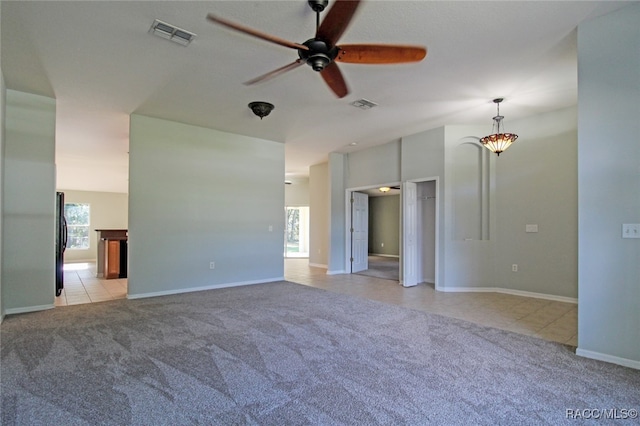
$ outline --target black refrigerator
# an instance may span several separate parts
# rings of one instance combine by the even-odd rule
[[[56,248],[55,252],[56,274],[55,286],[56,290],[56,297],[60,296],[64,287],[64,252],[66,248],[68,235],[67,232],[67,225],[64,213],[64,193],[60,192],[56,192],[56,239],[55,244]]]

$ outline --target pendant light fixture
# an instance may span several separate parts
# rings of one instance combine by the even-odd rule
[[[497,115],[493,117],[493,124],[492,131],[493,133],[480,139],[480,143],[492,152],[496,153],[499,156],[501,152],[505,151],[518,138],[518,134],[504,132],[504,126],[501,122],[505,117],[500,115],[499,104],[505,99],[501,98],[497,98],[493,100],[497,107]]]

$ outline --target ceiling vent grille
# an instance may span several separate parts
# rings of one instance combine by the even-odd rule
[[[364,99],[360,99],[349,103],[353,106],[364,110],[367,110],[377,106],[377,104],[371,101]]]
[[[196,36],[196,34],[190,32],[179,28],[165,22],[155,19],[149,31],[155,35],[175,42],[184,46],[187,46]]]

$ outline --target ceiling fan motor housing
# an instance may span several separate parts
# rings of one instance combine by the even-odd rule
[[[328,0],[308,0],[308,3],[314,12],[322,12],[328,4]]]
[[[314,71],[320,72],[337,57],[339,49],[334,46],[332,47],[322,40],[314,38],[302,43],[310,49],[308,50],[298,50],[299,57],[307,62],[307,64],[311,66]]]

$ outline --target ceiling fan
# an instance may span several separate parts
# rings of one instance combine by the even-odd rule
[[[421,61],[426,55],[426,48],[421,46],[377,44],[336,44],[348,26],[360,4],[360,0],[336,0],[320,25],[320,14],[328,4],[328,0],[308,0],[309,5],[316,13],[316,36],[300,44],[298,44],[224,19],[208,13],[207,20],[267,41],[297,50],[299,58],[291,63],[248,81],[243,84],[250,85],[265,81],[298,67],[307,62],[313,70],[318,72],[329,87],[340,99],[349,93],[346,82],[336,62],[364,64],[385,64],[415,62]]]

